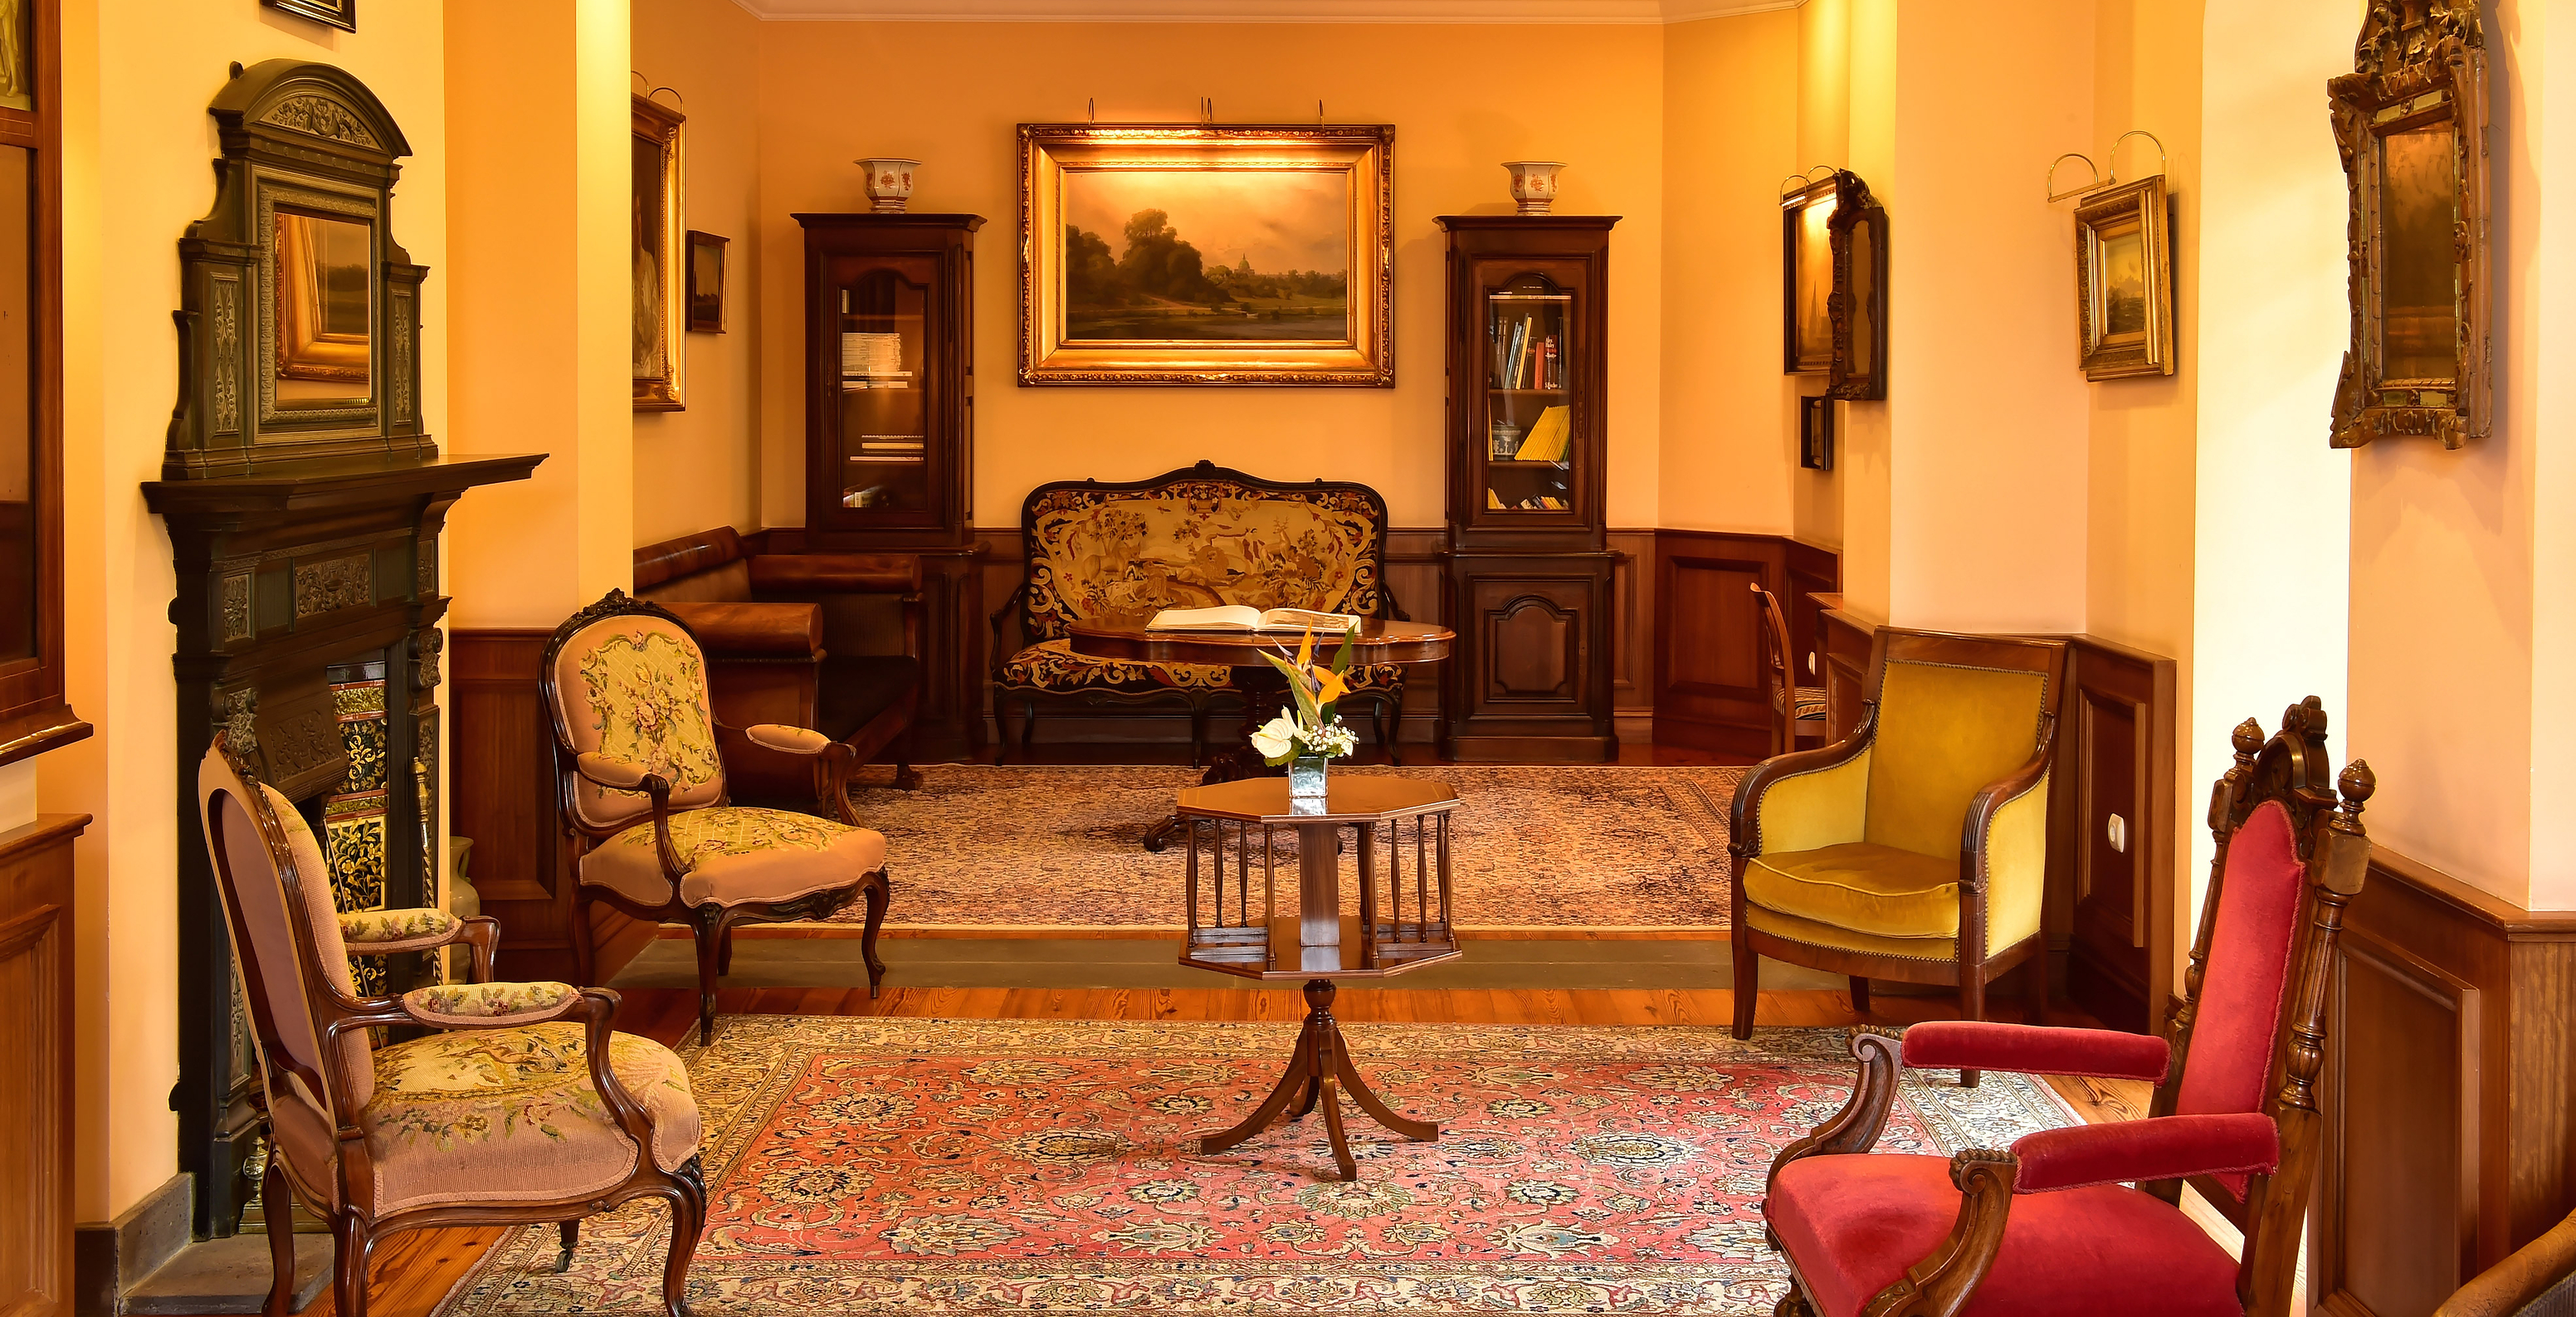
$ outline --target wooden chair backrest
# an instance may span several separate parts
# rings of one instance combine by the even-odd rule
[[[2320,1152],[2320,1123],[2314,1084],[2323,1057],[2326,983],[2346,906],[2366,881],[2370,843],[2358,818],[2376,783],[2367,763],[2354,760],[2337,778],[2326,745],[2327,718],[2315,696],[2286,710],[2280,731],[2267,741],[2250,718],[2233,732],[2234,764],[2213,786],[2208,819],[2217,847],[2180,1005],[2172,1020],[2173,1061],[2151,1109],[2154,1116],[2252,1109],[2274,1117],[2280,1132],[2280,1167],[2271,1175],[2193,1178],[2190,1185],[2244,1231],[2238,1289],[2250,1312],[2287,1312]],[[2170,1201],[2180,1198],[2179,1181],[2145,1186]]]
[[[1778,755],[1794,748],[1795,691],[1796,677],[1790,663],[1790,644],[1784,615],[1776,597],[1755,581],[1748,586],[1757,598],[1763,637],[1769,696],[1771,700],[1772,753]]]
[[[578,833],[606,837],[651,816],[649,799],[643,792],[604,789],[581,778],[575,765],[580,754],[597,748],[632,756],[671,782],[670,809],[675,812],[729,803],[728,785],[719,748],[706,657],[692,630],[671,610],[615,589],[573,615],[557,628],[542,656],[539,689],[553,727],[563,817]],[[612,642],[636,650],[638,641],[661,651],[640,650],[667,668],[668,682],[641,693],[595,685],[579,690],[564,679],[564,670]],[[638,699],[661,700],[653,716],[640,721],[629,719],[624,704]]]

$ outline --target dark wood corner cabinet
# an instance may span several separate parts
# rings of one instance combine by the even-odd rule
[[[1612,565],[1605,519],[1607,262],[1612,216],[1440,216],[1447,236],[1447,415],[1446,616],[1458,637],[1443,678],[1442,754],[1461,761],[1608,762],[1618,756],[1612,697]]]
[[[211,208],[179,241],[179,398],[169,426],[162,477],[141,487],[149,509],[163,517],[174,555],[178,954],[180,1168],[193,1174],[195,1234],[231,1235],[259,1182],[246,1174],[263,1137],[252,1040],[197,812],[196,772],[217,733],[324,838],[332,894],[341,911],[440,905],[438,803],[442,618],[438,542],[449,507],[473,486],[528,477],[543,455],[442,457],[418,404],[420,290],[428,273],[394,240],[391,219],[404,137],[384,106],[359,79],[331,65],[280,59],[240,68],[209,104],[221,147]],[[401,956],[359,962],[361,991],[403,990],[436,970],[421,956]]]
[[[913,556],[921,565],[924,688],[915,733],[918,759],[959,758],[980,747],[982,597],[971,517],[973,405],[972,305],[974,236],[985,220],[969,213],[804,213],[793,216],[805,230],[807,517],[802,531],[772,531],[766,546],[770,552],[867,552]],[[827,610],[827,644],[839,651],[874,637],[901,635],[900,626],[839,627]]]

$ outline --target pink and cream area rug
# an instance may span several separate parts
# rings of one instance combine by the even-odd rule
[[[894,886],[887,927],[933,930],[1177,930],[1183,923],[1183,850],[1147,854],[1140,842],[1169,812],[1179,789],[1196,784],[1199,770],[1182,767],[924,765],[916,792],[862,785],[852,795],[861,820],[888,838]],[[1736,767],[1526,766],[1442,765],[1433,767],[1337,767],[1332,772],[1436,780],[1450,784],[1461,799],[1453,860],[1457,922],[1461,928],[1584,931],[1723,930],[1728,910],[1727,826],[1734,787],[1746,769]],[[835,922],[860,922],[856,907]]]
[[[1841,1029],[1769,1029],[1739,1043],[1719,1029],[1346,1025],[1360,1069],[1399,1110],[1443,1125],[1438,1142],[1403,1143],[1347,1107],[1361,1179],[1329,1183],[1320,1116],[1277,1128],[1219,1156],[1198,1155],[1193,1136],[1232,1125],[1267,1093],[1294,1041],[1294,1024],[1181,1024],[728,1016],[712,1047],[683,1050],[705,1116],[710,1215],[691,1275],[689,1301],[699,1317],[803,1317],[817,1313],[954,1317],[1015,1312],[1238,1314],[1770,1313],[1787,1280],[1764,1238],[1759,1202],[1772,1156],[1840,1107],[1853,1071]],[[550,1225],[513,1230],[446,1296],[437,1317],[655,1313],[669,1218],[658,1204],[638,1204],[586,1222],[569,1274],[555,1275],[556,1233]],[[1915,1153],[1994,1145],[2075,1119],[2040,1082],[1993,1072],[1973,1091],[1937,1075],[1907,1075],[1881,1148]]]

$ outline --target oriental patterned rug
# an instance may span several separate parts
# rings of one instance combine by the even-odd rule
[[[1184,859],[1180,845],[1158,855],[1142,850],[1142,837],[1166,817],[1179,790],[1197,782],[1197,770],[1181,767],[936,765],[923,767],[918,791],[864,785],[853,792],[860,819],[887,836],[894,888],[887,927],[938,930],[1056,929],[1166,931],[1181,928]],[[1596,931],[1723,930],[1727,921],[1727,819],[1735,784],[1745,770],[1737,767],[1517,766],[1444,765],[1418,768],[1336,767],[1333,772],[1438,780],[1451,784],[1460,798],[1453,864],[1456,920],[1461,929]],[[855,906],[836,922],[861,922]]]
[[[1438,1142],[1402,1143],[1348,1107],[1361,1178],[1347,1185],[1314,1178],[1330,1164],[1317,1117],[1274,1129],[1220,1156],[1196,1154],[1193,1136],[1230,1125],[1260,1100],[1283,1066],[1296,1026],[729,1016],[712,1048],[683,1050],[704,1115],[710,1212],[687,1295],[699,1317],[789,1317],[833,1313],[953,1317],[1029,1310],[1234,1314],[1662,1312],[1768,1314],[1787,1284],[1758,1208],[1771,1157],[1839,1107],[1853,1071],[1841,1029],[1768,1029],[1741,1043],[1717,1029],[1397,1025],[1346,1026],[1360,1069],[1402,1111],[1443,1124]],[[456,1285],[436,1317],[655,1313],[669,1221],[662,1206],[642,1202],[586,1222],[569,1273],[557,1276],[552,1226],[512,1230]],[[1938,1075],[1907,1074],[1880,1148],[1937,1155],[2075,1121],[2042,1083],[1991,1071],[1977,1090]]]

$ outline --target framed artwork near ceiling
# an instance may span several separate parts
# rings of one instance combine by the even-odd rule
[[[633,314],[633,407],[640,412],[682,410],[685,356],[680,341],[686,318],[686,297],[681,248],[684,229],[684,114],[638,94],[631,98],[633,185],[632,220]]]
[[[1827,397],[1844,400],[1876,400],[1885,398],[1887,331],[1886,316],[1887,216],[1860,178],[1846,170],[1832,170],[1815,180],[1803,175],[1789,181],[1780,198],[1783,216],[1784,374],[1824,373],[1828,376]]]
[[[1832,471],[1834,464],[1834,399],[1820,395],[1800,397],[1800,467],[1820,471]]]
[[[1021,383],[1027,385],[1138,384],[1393,386],[1391,125],[1274,126],[1023,124],[1021,128]]]
[[[2075,211],[2079,362],[2089,380],[2173,374],[2175,356],[2169,197],[2161,174],[2087,195]]]
[[[355,11],[357,0],[260,0],[264,6],[300,17],[352,32],[357,30]]]
[[[729,238],[690,229],[686,234],[685,281],[686,328],[689,332],[720,333],[725,331],[726,258]]]
[[[2334,398],[2330,445],[2350,449],[2384,437],[2433,436],[2452,449],[2489,434],[2491,422],[2491,264],[2488,165],[2489,101],[2477,7],[2432,0],[2384,0],[2370,6],[2356,45],[2355,70],[2328,82],[2331,123],[2348,182],[2351,340]]]

